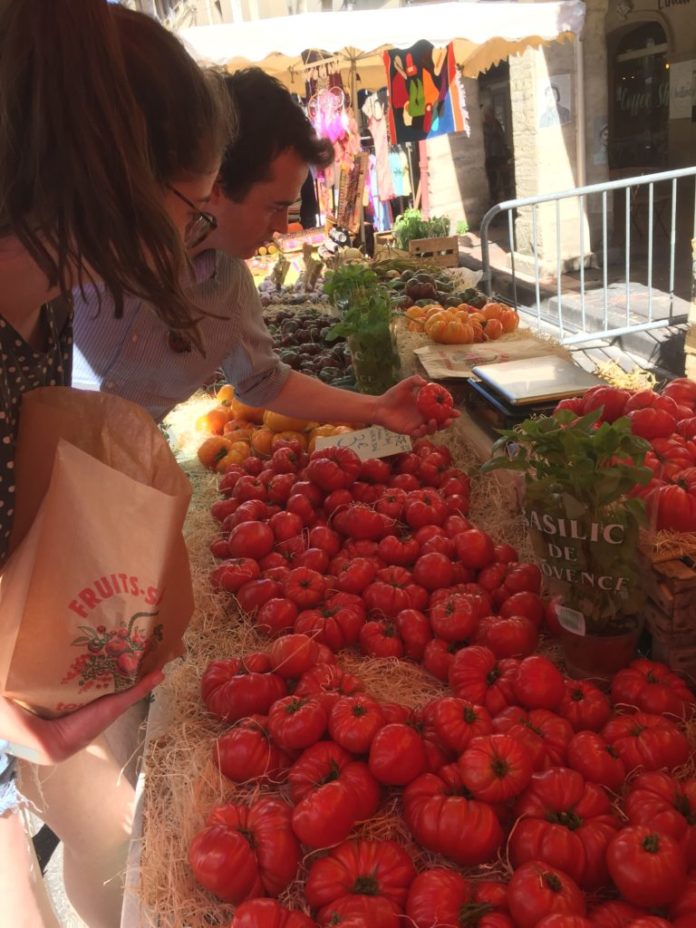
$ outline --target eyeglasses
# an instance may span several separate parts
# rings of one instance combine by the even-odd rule
[[[166,185],[168,189],[197,214],[187,224],[184,231],[184,244],[187,249],[193,249],[199,245],[219,226],[216,217],[209,213],[201,210],[188,198],[174,187],[170,185]]]

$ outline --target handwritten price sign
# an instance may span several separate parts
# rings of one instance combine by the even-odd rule
[[[392,432],[380,426],[373,426],[362,430],[331,436],[323,436],[318,438],[316,442],[317,449],[333,446],[344,448],[349,448],[356,453],[361,460],[384,457],[403,452],[409,452],[412,448],[412,443],[409,436]]]

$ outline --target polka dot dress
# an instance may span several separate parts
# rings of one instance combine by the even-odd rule
[[[56,385],[69,387],[72,367],[72,312],[66,313],[65,305],[58,301],[43,306],[41,320],[45,334],[46,352],[36,351],[25,341],[5,319],[0,316],[0,564],[4,563],[13,520],[15,487],[14,462],[20,402],[22,394],[39,387]]]

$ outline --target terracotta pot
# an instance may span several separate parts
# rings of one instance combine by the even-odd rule
[[[575,679],[594,678],[610,681],[614,674],[626,666],[634,659],[641,629],[637,624],[635,628],[615,635],[580,635],[561,627],[559,637],[563,649],[566,668],[569,676]]]

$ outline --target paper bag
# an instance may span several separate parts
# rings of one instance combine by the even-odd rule
[[[0,578],[0,691],[46,717],[62,715],[103,695],[129,688],[144,674],[182,653],[182,635],[194,608],[188,558],[181,531],[190,496],[190,486],[155,423],[141,407],[115,396],[57,387],[34,390],[23,398],[16,462],[16,513],[10,557]]]

